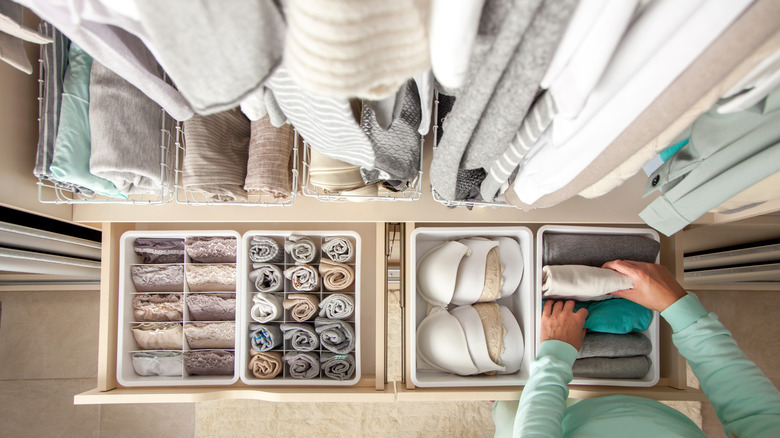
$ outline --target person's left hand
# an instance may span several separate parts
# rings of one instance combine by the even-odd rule
[[[542,314],[540,339],[542,343],[547,340],[556,340],[568,343],[578,350],[581,348],[587,330],[583,328],[588,313],[587,309],[582,308],[573,313],[574,305],[574,301],[570,300],[566,301],[557,301],[547,300],[544,306]]]

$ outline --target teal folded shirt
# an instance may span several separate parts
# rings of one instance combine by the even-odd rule
[[[620,334],[624,334],[632,332],[639,332],[647,330],[652,320],[652,312],[646,308],[629,300],[619,298],[599,301],[575,302],[575,311],[585,307],[588,311],[588,315],[584,326],[588,331],[607,333]]]

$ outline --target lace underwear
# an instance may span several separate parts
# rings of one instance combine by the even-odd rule
[[[355,347],[355,335],[353,327],[350,324],[340,320],[330,320],[323,318],[317,318],[315,321],[315,329],[320,337],[320,343],[328,350],[337,354],[346,354],[353,351]]]
[[[137,255],[144,257],[144,264],[169,264],[184,263],[184,239],[164,238],[136,238],[134,242],[134,250]]]
[[[182,321],[183,317],[182,312],[183,309],[181,299],[181,295],[175,294],[142,294],[133,296],[133,313],[136,321],[141,322],[153,322]]]
[[[184,325],[184,333],[186,337],[188,345],[192,349],[226,348],[230,349],[235,347],[235,322],[231,321],[230,322],[208,323],[189,323]]]
[[[256,378],[263,379],[271,379],[279,375],[283,371],[282,354],[278,352],[261,352],[250,350],[251,359],[249,363],[249,367],[252,373]]]
[[[293,288],[297,291],[313,291],[318,289],[319,285],[319,277],[316,270],[311,266],[307,264],[292,266],[284,271],[284,275],[286,278],[291,280]]]
[[[335,291],[344,290],[353,284],[355,275],[354,270],[351,266],[344,264],[323,259],[319,266],[319,271],[321,275],[323,284],[326,290]]]
[[[331,237],[325,237],[323,242],[322,249],[332,261],[344,263],[349,262],[353,257],[353,247],[351,241],[345,237],[333,236]]]
[[[295,235],[290,235],[284,245],[286,252],[290,254],[294,261],[298,263],[309,263],[313,261],[317,254],[316,244],[308,237]]]
[[[132,333],[140,350],[182,350],[182,325],[178,323],[142,323],[132,327]]]
[[[317,334],[310,324],[294,323],[288,323],[286,324],[281,324],[281,329],[284,333],[284,339],[289,340],[294,350],[303,352],[312,351],[319,347],[319,342]]]
[[[255,263],[253,266],[254,270],[249,273],[249,280],[253,282],[257,290],[261,292],[277,292],[282,290],[284,285],[283,276],[281,269],[274,265],[268,264]]]
[[[185,243],[186,247],[186,251],[192,261],[196,263],[236,263],[237,259],[237,241],[235,237],[188,237]]]
[[[130,268],[131,277],[137,291],[142,292],[182,292],[184,289],[184,269],[183,265],[132,265]]]
[[[236,313],[236,298],[234,294],[187,294],[186,301],[191,320],[200,321],[234,321]]]
[[[132,354],[132,365],[136,373],[141,376],[182,376],[182,366],[183,366],[181,353],[177,352],[137,352]]]
[[[253,300],[254,304],[250,312],[250,315],[252,319],[260,323],[265,323],[278,320],[283,314],[283,309],[281,299],[277,295],[262,293],[257,293],[253,295]]]
[[[274,348],[281,348],[282,346],[283,338],[282,333],[278,325],[274,324],[259,324],[253,323],[249,325],[249,330],[250,344],[254,350],[262,352],[270,350]]]
[[[278,243],[273,238],[264,236],[253,236],[250,244],[249,255],[250,260],[255,263],[266,263],[274,261],[279,262],[283,261]]]
[[[316,315],[318,308],[319,300],[315,295],[307,294],[289,294],[283,302],[284,309],[291,309],[291,315],[294,320],[298,322],[304,322]]]
[[[325,352],[320,355],[321,366],[324,375],[329,378],[341,381],[349,379],[355,371],[355,360],[352,354],[340,355]]]
[[[354,301],[351,296],[343,294],[331,294],[319,303],[320,311],[318,316],[336,320],[343,320],[348,318],[354,313]]]
[[[199,351],[188,351],[183,353],[183,358],[184,368],[188,375],[234,375],[234,352],[222,350],[201,350]]]
[[[190,291],[197,292],[220,291],[227,291],[236,292],[236,265],[197,265],[191,264],[186,266],[186,275],[187,281]]]
[[[284,355],[283,359],[287,362],[289,369],[290,377],[297,379],[311,379],[319,376],[319,359],[316,354],[312,353],[291,352]]]

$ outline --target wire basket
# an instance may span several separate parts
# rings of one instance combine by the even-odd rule
[[[175,143],[177,152],[175,173],[176,183],[176,202],[180,204],[200,206],[223,206],[230,205],[241,206],[286,207],[293,206],[298,188],[298,153],[300,138],[296,130],[294,136],[294,144],[292,152],[291,187],[291,196],[287,198],[276,198],[268,194],[248,194],[246,201],[228,201],[224,202],[210,199],[203,193],[187,189],[183,185],[183,165],[186,152],[186,140],[181,122],[176,127],[176,138]]]

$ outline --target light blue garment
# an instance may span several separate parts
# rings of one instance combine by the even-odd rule
[[[592,437],[704,437],[703,432],[689,419],[681,413],[656,401],[632,396],[613,396],[583,400],[567,408],[568,384],[572,378],[571,368],[578,352],[569,344],[558,341],[546,341],[541,344],[537,358],[531,365],[531,377],[524,389],[519,402],[496,402],[493,412],[497,436]],[[729,333],[712,313],[708,313],[694,295],[688,294],[661,313],[674,330],[672,339],[681,354],[687,359],[729,437],[778,437],[780,430],[780,393],[755,365],[741,351]]]
[[[75,44],[71,43],[69,54],[69,61],[62,87],[63,91],[59,123],[50,170],[54,179],[64,183],[86,188],[96,193],[113,197],[124,197],[111,182],[90,173],[89,164],[91,149],[91,142],[89,122],[89,84],[92,61],[90,56]]]
[[[588,315],[584,326],[587,330],[595,332],[618,334],[624,334],[632,332],[639,332],[647,330],[652,320],[652,312],[644,307],[631,301],[620,298],[607,299],[609,300],[597,301],[575,302],[575,311],[584,308],[588,309]]]

